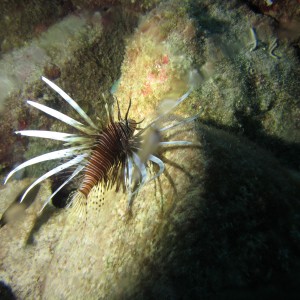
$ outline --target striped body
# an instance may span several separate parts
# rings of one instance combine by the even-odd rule
[[[129,147],[129,140],[133,135],[135,127],[133,123],[123,121],[119,122],[112,122],[99,134],[97,138],[91,154],[85,167],[83,179],[79,191],[87,197],[92,188],[99,182],[103,181],[106,185],[110,182],[115,182],[118,178],[114,178],[119,174],[119,169],[124,167],[126,158],[126,156],[130,150]]]
[[[41,162],[60,159],[64,161],[35,180],[26,190],[19,201],[22,202],[31,190],[44,180],[67,169],[73,168],[73,173],[46,199],[41,211],[48,205],[56,194],[82,172],[83,178],[78,190],[70,199],[68,207],[72,205],[78,207],[81,215],[83,205],[87,203],[88,196],[93,187],[100,183],[105,188],[116,186],[116,192],[123,186],[123,191],[128,193],[128,208],[130,208],[134,197],[143,186],[159,177],[165,170],[164,162],[154,154],[157,148],[168,146],[188,146],[194,143],[186,141],[162,141],[164,131],[170,130],[182,124],[192,122],[197,116],[184,119],[175,124],[160,126],[168,121],[167,116],[190,95],[191,89],[179,98],[146,126],[142,129],[138,125],[144,121],[136,122],[128,117],[131,104],[131,98],[124,119],[121,114],[118,101],[116,101],[118,121],[114,122],[114,117],[107,105],[105,106],[109,121],[107,127],[103,129],[97,126],[75,101],[58,86],[43,76],[42,79],[66,101],[77,113],[83,123],[43,104],[28,100],[27,103],[32,106],[76,129],[79,133],[70,133],[40,130],[24,130],[15,132],[22,135],[56,140],[65,142],[65,148],[40,155],[24,162],[15,168],[7,175],[5,182],[21,169]],[[155,165],[157,171],[154,175],[150,176],[149,165]]]

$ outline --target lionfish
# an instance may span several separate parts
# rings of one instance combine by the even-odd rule
[[[170,146],[183,146],[193,144],[188,141],[162,141],[163,132],[171,129],[181,124],[193,121],[196,116],[177,121],[177,123],[162,127],[158,126],[175,108],[189,96],[191,89],[175,101],[144,128],[138,125],[144,121],[138,122],[128,117],[131,105],[131,99],[124,117],[122,117],[118,101],[117,102],[117,120],[115,120],[111,110],[105,105],[108,117],[108,124],[104,126],[97,126],[76,102],[58,86],[43,76],[42,80],[61,96],[79,115],[81,122],[47,106],[28,100],[28,104],[53,117],[76,129],[79,133],[69,133],[39,130],[24,130],[14,132],[23,136],[51,139],[64,142],[64,149],[46,153],[28,160],[18,166],[7,175],[4,184],[18,171],[28,166],[47,161],[61,159],[63,162],[34,181],[26,190],[20,200],[22,202],[31,189],[46,179],[69,168],[73,171],[69,177],[50,195],[43,205],[42,210],[60,190],[81,173],[81,182],[76,192],[72,195],[68,205],[87,203],[89,194],[93,187],[100,183],[107,189],[116,186],[116,192],[122,186],[128,195],[128,208],[130,208],[134,197],[143,186],[157,178],[164,172],[165,166],[163,161],[154,153],[159,147]],[[150,172],[150,168],[157,170]]]

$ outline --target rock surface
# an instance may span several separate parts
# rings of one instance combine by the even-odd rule
[[[56,28],[73,18],[79,18],[82,25],[80,35],[72,37],[66,54],[55,41],[47,53],[47,59],[29,64],[37,69],[25,85],[18,86],[10,95],[3,98],[1,130],[2,138],[1,167],[5,171],[17,162],[58,147],[46,141],[42,148],[39,141],[11,138],[11,131],[18,129],[45,129],[63,132],[66,128],[35,111],[28,111],[20,101],[29,98],[57,109],[73,117],[71,110],[51,91],[37,80],[44,68],[57,84],[73,97],[93,119],[105,120],[104,101],[101,94],[113,87],[114,95],[119,99],[122,112],[126,112],[130,96],[132,100],[130,115],[146,124],[161,112],[157,107],[179,97],[193,84],[194,90],[176,111],[177,119],[198,114],[197,122],[175,128],[166,138],[193,141],[195,146],[164,150],[160,152],[166,166],[165,174],[145,187],[134,200],[131,215],[126,210],[126,194],[108,191],[101,195],[105,200],[103,206],[99,209],[99,191],[95,188],[89,198],[86,222],[82,222],[71,210],[61,210],[50,207],[39,217],[38,212],[50,193],[51,182],[43,184],[32,205],[26,208],[20,219],[13,219],[0,229],[0,280],[10,287],[18,299],[34,298],[55,299],[197,299],[248,299],[277,297],[293,299],[299,294],[300,251],[299,224],[299,131],[299,42],[296,37],[284,39],[276,29],[276,22],[268,16],[260,14],[246,1],[164,1],[152,8],[157,1],[143,1],[144,6],[126,5],[124,1],[106,1],[109,8],[104,10],[98,1],[89,1],[84,4],[77,0],[71,6],[78,11],[55,24]],[[29,181],[25,180],[11,182],[0,190],[0,213],[4,213]],[[27,175],[34,177],[45,172],[49,165],[28,169]],[[45,39],[54,29],[49,26],[42,35]],[[26,47],[21,47],[15,51],[25,54]],[[13,52],[8,51],[5,57],[13,57]],[[107,94],[107,102],[112,103],[113,99]],[[142,17],[138,13],[149,8]],[[66,196],[61,194],[61,200],[65,201]],[[0,64],[6,63],[2,56]]]

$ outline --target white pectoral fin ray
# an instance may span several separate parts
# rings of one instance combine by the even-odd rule
[[[173,105],[163,113],[161,114],[154,120],[139,132],[139,133],[135,135],[138,136],[144,133],[145,131],[146,130],[158,121],[167,115],[172,111],[182,102],[188,97],[192,90],[193,89],[189,89],[187,92],[178,99],[177,99]]]
[[[162,114],[153,121],[153,122],[151,123],[156,122],[160,119],[168,114],[172,111],[182,102],[188,97],[192,90],[191,88],[190,90],[189,90],[183,95],[178,99],[177,99],[173,105]]]
[[[10,172],[6,178],[4,184],[5,184],[12,175],[18,171],[26,167],[40,162],[57,159],[72,156],[76,154],[76,151],[85,149],[83,148],[85,147],[71,147],[73,148],[69,148],[52,152],[41,155],[31,159],[21,164]]]
[[[40,214],[43,210],[49,203],[54,196],[67,184],[78,174],[83,170],[85,166],[83,165],[79,165],[67,180],[52,193],[50,197],[48,197],[40,211]],[[81,160],[85,159],[84,158],[84,155],[82,155]],[[80,162],[79,160],[78,163]]]
[[[92,133],[91,132],[88,128],[81,123],[60,112],[58,111],[41,104],[28,100],[27,99],[27,103],[36,108],[48,114],[65,123],[79,130],[88,134]]]
[[[125,184],[127,189],[128,195],[128,206],[130,209],[133,199],[132,187],[133,185],[133,173],[134,169],[133,166],[133,162],[130,156],[128,156],[127,163],[127,171],[125,175]]]
[[[166,142],[161,142],[160,141],[159,146],[184,146],[193,145],[193,142],[185,141],[170,141]]]
[[[164,171],[165,168],[164,165],[163,161],[161,160],[157,157],[153,155],[150,155],[149,158],[150,161],[158,165],[159,166],[159,170],[152,178],[147,181],[148,182],[149,182],[155,179],[161,175]]]
[[[188,91],[177,100],[175,105],[172,109],[174,108],[187,98],[192,91],[192,89],[191,87]]]
[[[66,133],[50,131],[36,130],[24,130],[22,131],[17,131],[14,133],[19,134],[25,136],[35,137],[51,139],[61,141],[69,141],[71,137],[76,137],[79,135]]]
[[[172,111],[182,102],[188,97],[192,90],[193,89],[189,89],[187,92],[174,102],[174,104],[170,106],[167,110],[154,120],[154,121],[151,123],[156,122],[160,119],[168,114]]]
[[[126,170],[125,175],[125,184],[128,192],[131,194],[131,186],[133,174],[133,165],[132,160],[129,156],[127,159],[127,165],[125,169]]]
[[[140,186],[144,185],[145,182],[147,177],[147,172],[146,167],[142,162],[138,155],[139,154],[137,154],[133,152],[133,160],[141,175],[142,179],[140,183]]]
[[[57,173],[76,164],[81,163],[79,162],[83,160],[84,155],[78,155],[78,156],[71,160],[67,162],[56,167],[43,175],[31,184],[27,189],[23,195],[20,201],[20,203],[22,202],[30,190],[38,184],[44,180]]]
[[[97,127],[84,111],[81,108],[72,98],[59,87],[55,84],[46,78],[42,76],[42,80],[46,83],[61,96],[65,99],[64,100],[68,102],[77,112],[89,125],[95,129],[97,129]]]
[[[175,124],[172,124],[168,126],[164,127],[158,130],[161,132],[169,129],[170,129],[174,128],[182,124],[188,123],[193,121],[199,116],[197,115],[194,116],[189,118],[187,118]]]

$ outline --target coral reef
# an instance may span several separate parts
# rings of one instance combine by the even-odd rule
[[[71,299],[87,298],[92,299],[231,299],[280,298],[298,299],[300,282],[299,173],[299,57],[297,37],[282,38],[276,22],[266,14],[262,15],[252,6],[263,1],[223,1],[219,0],[163,1],[87,1],[73,0],[70,14],[45,29],[38,41],[29,40],[28,44],[1,56],[0,66],[8,66],[7,61],[20,62],[15,58],[17,53],[27,53],[30,45],[38,45],[42,50],[40,60],[29,59],[29,72],[24,81],[15,79],[14,72],[5,67],[0,75],[2,84],[8,90],[2,98],[1,129],[1,176],[15,163],[41,152],[46,152],[57,146],[50,142],[43,145],[37,141],[21,140],[11,136],[12,130],[30,128],[64,131],[63,127],[26,108],[21,100],[29,98],[56,108],[69,115],[74,116],[53,92],[46,90],[37,78],[46,72],[79,103],[94,121],[106,119],[102,93],[106,93],[107,102],[112,105],[113,99],[107,94],[111,88],[120,103],[122,112],[126,111],[130,97],[132,101],[131,114],[136,120],[145,119],[143,125],[163,110],[163,105],[183,94],[193,84],[194,89],[190,96],[177,110],[179,118],[199,114],[198,122],[178,127],[170,133],[170,139],[195,141],[195,147],[169,148],[159,154],[166,163],[166,171],[160,179],[146,186],[134,200],[131,215],[126,211],[126,194],[107,191],[99,197],[97,187],[90,192],[86,223],[67,210],[50,207],[41,215],[37,214],[56,182],[45,182],[35,197],[36,201],[25,210],[19,219],[8,221],[0,230],[0,279],[18,298]],[[5,215],[29,180],[15,180],[0,190],[0,212]],[[37,176],[49,166],[40,166],[27,172],[31,177]],[[198,79],[188,77],[192,69],[198,69]],[[66,201],[67,194],[59,194],[60,202]],[[71,20],[76,33],[66,26]],[[279,1],[274,1],[273,11],[280,5]]]

